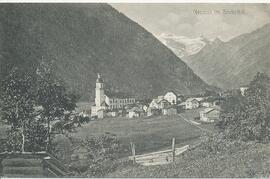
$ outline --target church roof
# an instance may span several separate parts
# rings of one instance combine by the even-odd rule
[[[101,103],[101,107],[102,106],[108,107],[109,106],[105,101]]]
[[[127,93],[123,92],[119,92],[105,91],[106,96],[110,98],[118,98],[122,99],[129,98],[133,98],[133,96]]]

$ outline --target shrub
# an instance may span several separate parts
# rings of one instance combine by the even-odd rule
[[[255,77],[253,81],[250,82],[248,89],[245,96],[236,96],[228,98],[222,107],[221,119],[218,125],[223,132],[226,136],[232,139],[240,139],[246,141],[252,141],[269,142],[270,138],[270,79],[266,74],[258,73]]]
[[[241,140],[235,140],[228,138],[227,137],[224,133],[213,133],[215,134],[210,134],[204,135],[200,138],[202,139],[200,144],[197,150],[200,150],[201,153],[207,155],[212,154],[210,155],[216,154],[223,153],[221,154],[227,153],[229,154],[246,149],[251,143],[247,143]]]
[[[119,142],[118,138],[114,135],[108,134],[106,134],[101,136],[95,137],[89,137],[82,141],[82,145],[87,148],[88,152],[87,160],[82,161],[78,161],[71,163],[71,168],[78,173],[79,176],[91,177],[95,176],[96,177],[101,177],[115,170],[120,164],[119,158],[120,154],[126,150],[124,146]]]

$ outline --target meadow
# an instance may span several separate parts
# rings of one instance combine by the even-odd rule
[[[102,135],[108,133],[116,135],[124,145],[129,146],[131,141],[135,144],[136,154],[142,154],[142,153],[155,151],[163,149],[167,149],[171,147],[171,141],[174,136],[176,140],[176,147],[180,147],[187,144],[192,145],[198,143],[200,137],[203,131],[187,122],[177,115],[171,116],[159,116],[140,118],[134,118],[132,119],[123,117],[113,118],[106,118],[101,120],[93,121],[85,125],[81,128],[79,128],[77,132],[72,134],[71,136],[78,139],[83,139],[87,137]]]

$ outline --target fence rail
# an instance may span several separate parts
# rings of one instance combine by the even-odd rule
[[[189,149],[189,145],[184,146],[180,148],[175,148],[175,140],[173,137],[172,144],[172,149],[154,152],[141,155],[135,155],[135,144],[131,143],[131,146],[132,156],[129,156],[129,160],[132,160],[135,165],[135,163],[140,164],[145,166],[154,165],[160,165],[167,164],[171,163],[175,161],[175,156],[179,155]]]

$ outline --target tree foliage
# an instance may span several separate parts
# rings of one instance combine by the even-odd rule
[[[40,140],[33,140],[33,136],[31,131],[39,131],[40,138],[44,138],[42,132],[42,126],[35,121],[35,111],[34,107],[35,103],[35,98],[33,84],[33,78],[29,75],[25,73],[21,73],[18,68],[14,68],[3,82],[2,89],[1,97],[2,103],[2,116],[11,127],[11,130],[8,131],[8,139],[6,145],[7,150],[12,151],[22,151],[20,152],[36,150],[35,149],[40,147]]]
[[[243,140],[269,141],[270,137],[270,78],[266,74],[262,73],[257,73],[253,80],[251,81],[245,94],[245,96],[240,95],[228,98],[223,106],[223,111],[221,115],[221,120],[218,125],[224,132],[228,137],[236,139],[236,138],[240,138]]]
[[[73,111],[76,106],[76,97],[74,94],[67,92],[63,83],[53,75],[53,67],[52,63],[42,61],[37,70],[36,76],[31,76],[26,73],[19,72],[18,68],[14,68],[4,80],[1,87],[1,98],[0,98],[2,109],[2,118],[10,125],[10,129],[8,132],[8,139],[6,143],[6,150],[11,151],[40,151],[49,150],[52,145],[51,141],[52,126],[51,121],[57,121],[55,120],[63,121],[61,128],[72,128],[74,123],[72,120],[74,118]],[[66,125],[71,124],[73,125]]]
[[[72,93],[68,93],[63,83],[59,79],[54,76],[53,71],[53,62],[48,62],[42,61],[39,66],[37,70],[37,105],[42,107],[40,115],[41,119],[47,124],[47,143],[46,150],[49,150],[49,146],[51,143],[51,121],[55,121],[58,120],[62,122],[63,126],[65,126],[65,123],[68,123],[70,119],[69,117],[72,112],[76,106],[76,96]]]

